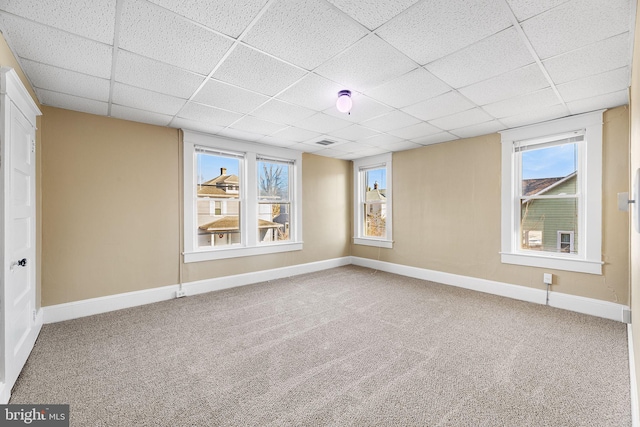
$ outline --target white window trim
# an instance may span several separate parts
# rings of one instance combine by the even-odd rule
[[[354,231],[353,242],[354,244],[388,248],[393,248],[392,227],[393,222],[392,213],[393,209],[392,196],[392,153],[378,155],[359,159],[353,161],[354,171]],[[385,167],[386,171],[386,221],[385,226],[386,238],[365,236],[362,234],[363,226],[363,212],[362,193],[364,186],[361,180],[360,168]]]
[[[602,231],[602,156],[603,110],[595,112],[569,117],[501,132],[502,142],[501,238],[501,259],[502,263],[539,267],[601,275],[603,262],[601,261]],[[581,159],[582,163],[580,170],[589,172],[582,174],[583,186],[585,190],[584,199],[579,208],[579,218],[584,219],[579,225],[578,233],[581,237],[580,254],[566,254],[532,251],[519,249],[519,215],[516,204],[516,172],[518,167],[514,154],[514,142],[560,134],[584,128],[586,134],[585,153]]]
[[[184,251],[183,255],[185,263],[224,259],[301,250],[303,246],[302,233],[302,152],[276,147],[271,147],[192,131],[184,130],[183,147],[183,167]],[[202,146],[225,151],[245,154],[244,164],[240,172],[243,185],[241,197],[241,214],[245,219],[247,226],[242,226],[242,244],[226,248],[201,248],[197,246],[195,201],[196,195],[195,146]],[[292,192],[294,199],[291,204],[293,224],[290,230],[290,240],[285,242],[264,243],[258,242],[257,217],[258,192],[256,156],[263,156],[284,159],[293,161],[292,171],[294,178],[291,183],[293,187]],[[255,227],[249,225],[256,223]]]

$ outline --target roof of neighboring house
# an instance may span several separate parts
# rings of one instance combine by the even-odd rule
[[[239,225],[238,216],[225,216],[221,217],[205,216],[198,216],[199,222],[199,229],[211,232],[234,231],[239,231]],[[260,219],[259,219],[258,228],[279,228],[284,225]]]
[[[221,175],[217,177],[198,185],[197,196],[203,196],[224,197],[226,198],[235,197],[239,196],[236,194],[229,194],[224,190],[225,186],[237,186],[239,181],[237,175]]]
[[[239,179],[237,175],[231,174],[233,175],[221,175],[217,177],[203,183],[200,185],[207,186],[215,186],[219,184],[234,184],[238,185]]]
[[[386,196],[384,194],[385,190],[375,189],[366,192],[365,198],[365,202],[382,201],[386,200]]]
[[[238,193],[228,193],[221,188],[213,186],[209,186],[199,185],[197,191],[197,196],[209,196],[216,197],[229,198],[238,197]]]
[[[572,178],[578,175],[576,171],[564,177],[544,178],[539,179],[535,179],[523,180],[523,196],[540,195],[562,184]]]

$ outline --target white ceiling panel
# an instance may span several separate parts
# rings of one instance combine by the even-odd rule
[[[441,129],[427,123],[422,122],[404,128],[392,130],[389,133],[400,138],[412,140],[418,138],[442,132]]]
[[[188,129],[205,133],[215,134],[222,130],[224,127],[213,124],[200,121],[191,120],[177,117],[178,118],[174,118],[170,124],[171,127],[181,129]]]
[[[458,88],[493,77],[502,73],[516,69],[534,62],[534,58],[514,28],[510,28],[484,39],[472,45],[431,63],[425,66],[430,72],[453,87]],[[505,55],[506,50],[509,54]]]
[[[452,91],[439,96],[402,109],[404,111],[416,117],[426,121],[449,115],[467,110],[473,108],[475,105],[471,102],[456,92]]]
[[[618,69],[566,83],[556,86],[565,102],[570,102],[627,89],[628,85],[628,81],[629,71],[627,67],[623,67]]]
[[[360,1],[348,0],[327,0],[372,31],[387,21],[398,15],[409,7],[418,2],[420,0],[396,0],[392,1],[384,0],[369,2],[365,5]]]
[[[188,102],[180,111],[178,115],[180,118],[213,124],[213,125],[225,127],[244,117],[240,114],[193,102]]]
[[[479,108],[475,108],[458,113],[429,121],[429,123],[441,129],[448,130],[456,129],[489,121],[494,118]]]
[[[348,89],[363,92],[375,86],[398,77],[417,67],[415,63],[375,35],[367,37],[342,53],[317,68],[317,73],[342,84]]]
[[[420,148],[423,146],[421,145],[410,141],[402,140],[401,141],[392,143],[385,147],[386,148],[391,151],[403,151],[413,149]]]
[[[523,30],[542,60],[628,31],[629,27],[630,4],[629,0],[574,0],[565,3],[547,12],[534,17],[522,24]]]
[[[578,114],[604,108],[611,108],[622,105],[628,104],[628,90],[622,90],[617,92],[609,93],[595,97],[574,101],[567,104],[571,114]]]
[[[250,116],[246,116],[231,125],[232,128],[244,131],[246,131],[263,135],[271,135],[287,127],[287,125],[279,124],[263,120]]]
[[[342,151],[338,149],[330,148],[326,148],[318,151],[317,154],[322,155],[328,157],[340,158],[347,159],[352,157],[355,158],[360,157],[355,155]]]
[[[483,105],[525,94],[551,86],[538,65],[539,64],[532,64],[471,85],[463,88],[459,89],[460,93],[472,101],[479,105]]]
[[[517,19],[521,22],[534,16],[567,2],[568,0],[506,0]]]
[[[77,0],[71,1],[49,0],[3,0],[0,4],[1,9],[37,22],[107,44],[113,44],[113,39],[116,8],[116,0]]]
[[[380,133],[372,137],[367,138],[362,141],[369,145],[379,147],[384,147],[388,145],[402,141],[403,139],[395,136],[383,133]]]
[[[442,94],[451,90],[451,87],[423,68],[418,68],[384,84],[367,91],[367,95],[379,100],[396,108],[401,108],[436,96]]]
[[[322,0],[276,0],[243,40],[247,43],[260,49],[306,69],[311,70],[349,46],[367,34],[367,31]],[[308,49],[312,44],[314,49]]]
[[[105,102],[98,101],[61,93],[49,91],[42,89],[36,89],[36,93],[39,100],[42,104],[52,106],[59,108],[99,115],[106,116],[108,111],[108,104]]]
[[[352,141],[359,141],[380,134],[376,131],[366,127],[359,125],[356,124],[340,129],[331,133],[339,138],[346,139]]]
[[[267,95],[272,96],[281,91],[303,77],[304,71],[248,47],[239,45],[229,56],[212,76],[216,79]]]
[[[256,141],[256,142],[272,146],[283,147],[288,147],[292,148],[299,143],[298,142],[287,140],[274,136],[266,136]]]
[[[123,50],[118,53],[116,64],[115,80],[122,83],[158,92],[162,92],[168,95],[188,99],[202,83],[206,77],[161,62],[143,57]]]
[[[467,138],[476,136],[489,134],[497,132],[506,128],[506,126],[496,120],[491,121],[487,122],[449,131],[451,133],[458,136],[462,138]]]
[[[247,0],[225,1],[195,0],[184,1],[166,0],[148,0],[157,4],[178,14],[210,28],[228,35],[236,39],[266,4],[268,0]]]
[[[253,92],[215,80],[209,79],[202,89],[196,95],[192,100],[205,104],[219,108],[242,113],[247,113],[253,110],[270,98],[263,95]]]
[[[30,80],[34,87],[91,99],[107,102],[109,99],[110,81],[109,80],[83,74],[24,59],[21,61],[24,72],[28,75]]]
[[[350,153],[360,153],[366,151],[375,150],[379,150],[379,148],[360,142],[347,142],[339,146],[339,151],[344,151]]]
[[[471,44],[511,26],[511,22],[505,6],[499,1],[491,0],[432,0],[424,1],[412,8],[411,13],[402,14],[381,27],[377,32],[382,38],[422,65],[426,64],[463,48]]]
[[[442,132],[430,135],[412,139],[412,142],[421,145],[429,145],[439,143],[446,142],[454,140],[459,139],[459,137],[448,132]]]
[[[394,110],[392,108],[359,93],[352,93],[352,100],[353,106],[349,114],[338,111],[335,105],[335,100],[333,105],[324,111],[327,114],[355,123],[359,123],[376,117]]]
[[[233,42],[164,9],[141,0],[129,0],[124,3],[120,25],[120,32],[119,43],[120,47],[129,51],[195,72],[208,75],[230,47]]]
[[[264,136],[259,134],[231,128],[224,128],[216,134],[229,138],[242,140],[249,141],[256,141]]]
[[[278,96],[277,98],[294,104],[299,105],[315,110],[321,111],[335,105],[338,92],[347,88],[318,75],[310,73],[290,88]]]
[[[278,123],[291,124],[310,116],[316,113],[316,111],[300,106],[292,104],[276,99],[272,99],[251,113],[254,116],[263,119]]]
[[[134,108],[167,115],[176,115],[185,103],[186,100],[159,93],[122,84],[116,83],[114,89],[112,99],[113,103]]]
[[[419,123],[420,120],[410,115],[398,110],[395,110],[389,113],[367,121],[363,122],[364,127],[365,126],[381,132],[386,132],[391,130],[398,129]]]
[[[629,50],[629,32],[625,33],[606,39],[549,59],[543,62],[544,66],[555,84],[559,84],[627,66]]]
[[[301,142],[316,138],[320,136],[320,133],[307,130],[291,126],[273,135],[274,137],[297,142]]]
[[[531,110],[524,114],[511,116],[500,119],[500,122],[509,128],[513,128],[535,123],[539,123],[558,118],[570,115],[568,108],[561,104],[557,104],[556,106],[546,107],[536,110]]]
[[[318,113],[314,115],[301,120],[295,123],[295,126],[305,129],[320,133],[328,133],[349,126],[350,122],[322,113]]]
[[[485,111],[497,118],[509,117],[515,115],[524,114],[544,108],[553,106],[561,102],[551,88],[541,90],[501,101],[482,106]]]
[[[168,126],[173,116],[161,114],[151,112],[114,104],[111,109],[111,116],[117,118],[133,121],[152,124],[160,126]]]
[[[111,78],[112,48],[104,44],[48,27],[4,14],[0,14],[0,24],[3,33],[19,57],[103,78]]]

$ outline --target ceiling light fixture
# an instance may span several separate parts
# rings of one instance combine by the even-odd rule
[[[352,107],[351,92],[350,90],[342,90],[338,92],[338,98],[336,103],[336,107],[340,112],[345,113],[349,113]]]

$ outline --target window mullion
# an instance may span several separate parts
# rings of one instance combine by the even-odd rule
[[[241,218],[242,231],[246,236],[245,244],[248,246],[256,246],[258,242],[258,193],[256,184],[258,179],[257,174],[256,153],[247,153],[245,157],[245,166],[243,174],[246,178],[245,182],[248,184],[244,186],[244,191],[241,197],[243,201],[245,218]]]

